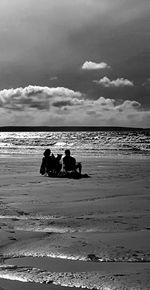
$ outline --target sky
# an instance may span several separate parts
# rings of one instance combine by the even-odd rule
[[[0,126],[20,125],[27,126],[59,126],[63,125],[111,126],[146,127],[150,127],[150,4],[148,0],[48,0],[0,0]]]

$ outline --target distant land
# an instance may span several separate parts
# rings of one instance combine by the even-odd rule
[[[0,128],[0,132],[62,132],[69,131],[67,132],[76,131],[114,131],[118,130],[116,131],[150,131],[150,128],[143,128],[127,127],[123,127],[99,126],[1,126]]]

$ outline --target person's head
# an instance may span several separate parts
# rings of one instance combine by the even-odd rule
[[[70,156],[70,150],[68,149],[65,150],[65,155],[68,156]]]
[[[51,152],[51,150],[50,149],[46,149],[43,154],[46,158],[47,157],[50,156]]]

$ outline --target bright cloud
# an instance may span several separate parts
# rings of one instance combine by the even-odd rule
[[[100,97],[96,100],[89,99],[79,92],[76,92],[67,88],[61,87],[54,88],[37,86],[29,86],[27,87],[0,91],[0,124],[4,126],[9,125],[63,125],[84,125],[111,126],[109,125],[118,126],[129,126],[148,127],[150,122],[150,111],[143,111],[140,102],[128,100],[117,102],[113,99],[109,98]]]
[[[82,69],[85,70],[97,70],[109,68],[111,67],[106,63],[105,62],[97,63],[91,61],[87,61],[82,65]]]
[[[94,82],[101,85],[105,87],[121,87],[130,86],[134,86],[133,82],[127,79],[121,78],[117,78],[116,80],[112,80],[112,82],[108,77],[104,76],[103,78],[98,81],[96,79]]]
[[[0,92],[0,106],[6,109],[19,110],[23,110],[27,108],[35,108],[41,110],[49,110],[50,106],[54,100],[57,101],[61,100],[62,102],[63,100],[67,101],[69,97],[69,99],[74,98],[79,98],[83,95],[79,92],[76,92],[67,88],[61,87],[52,88],[48,87],[34,86],[30,86],[23,88],[9,89],[5,89],[1,91]]]

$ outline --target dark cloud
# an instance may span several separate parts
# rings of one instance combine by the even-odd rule
[[[62,108],[60,107],[72,106],[72,104],[70,100],[66,101],[58,101],[51,104],[55,107]]]

